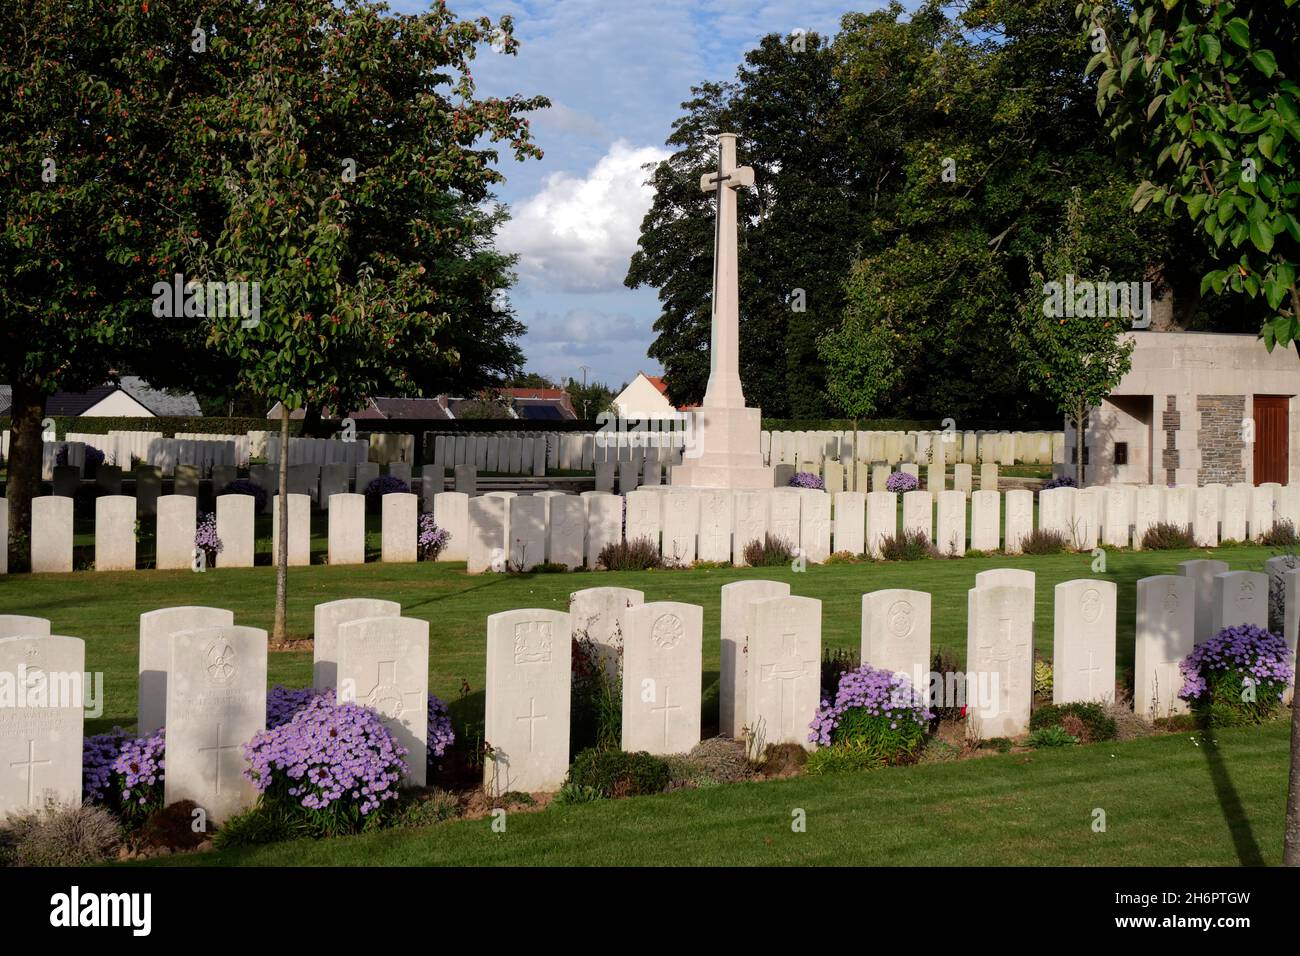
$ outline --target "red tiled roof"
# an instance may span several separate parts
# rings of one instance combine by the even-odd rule
[[[504,396],[515,399],[531,399],[562,400],[568,395],[564,389],[556,388],[504,388],[499,391]]]
[[[668,389],[666,384],[662,378],[658,376],[645,375],[646,379],[662,394],[666,396],[668,393]]]

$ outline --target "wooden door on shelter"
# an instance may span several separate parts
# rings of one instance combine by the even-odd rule
[[[1267,482],[1288,483],[1289,446],[1288,437],[1289,420],[1288,409],[1290,397],[1255,395],[1254,401],[1255,440],[1254,445],[1254,484],[1259,485]]]

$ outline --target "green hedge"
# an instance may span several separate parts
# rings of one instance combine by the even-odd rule
[[[243,434],[251,430],[278,431],[279,423],[263,418],[243,417],[54,417],[58,440],[63,439],[67,432],[95,434],[106,434],[110,431],[143,431],[160,432],[166,437],[173,437],[176,433]],[[290,432],[295,435],[301,431],[301,421],[290,421]],[[8,429],[12,426],[9,416],[0,419],[0,429]]]

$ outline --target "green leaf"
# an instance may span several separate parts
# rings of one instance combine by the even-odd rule
[[[1215,37],[1209,34],[1205,34],[1200,37],[1199,46],[1202,56],[1211,63],[1217,63],[1219,59],[1221,51],[1221,45],[1219,40]]]
[[[1189,213],[1193,219],[1200,219],[1209,197],[1207,193],[1199,193],[1186,200]]]
[[[1273,137],[1269,134],[1262,134],[1258,140],[1258,147],[1261,154],[1270,160],[1274,159],[1275,142]]]
[[[1267,77],[1271,78],[1276,71],[1277,67],[1277,63],[1275,55],[1267,50],[1258,50],[1249,57],[1251,63]]]
[[[1225,24],[1225,28],[1228,35],[1233,42],[1244,49],[1249,49],[1249,26],[1246,20],[1238,17],[1230,20]]]
[[[1274,243],[1274,237],[1270,228],[1263,221],[1252,219],[1249,223],[1249,236],[1253,244],[1262,252],[1267,253],[1271,251]]]

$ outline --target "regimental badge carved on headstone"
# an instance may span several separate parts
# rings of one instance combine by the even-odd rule
[[[550,663],[553,644],[551,624],[545,621],[531,621],[516,625],[514,633],[514,658],[516,664],[539,664]]]

